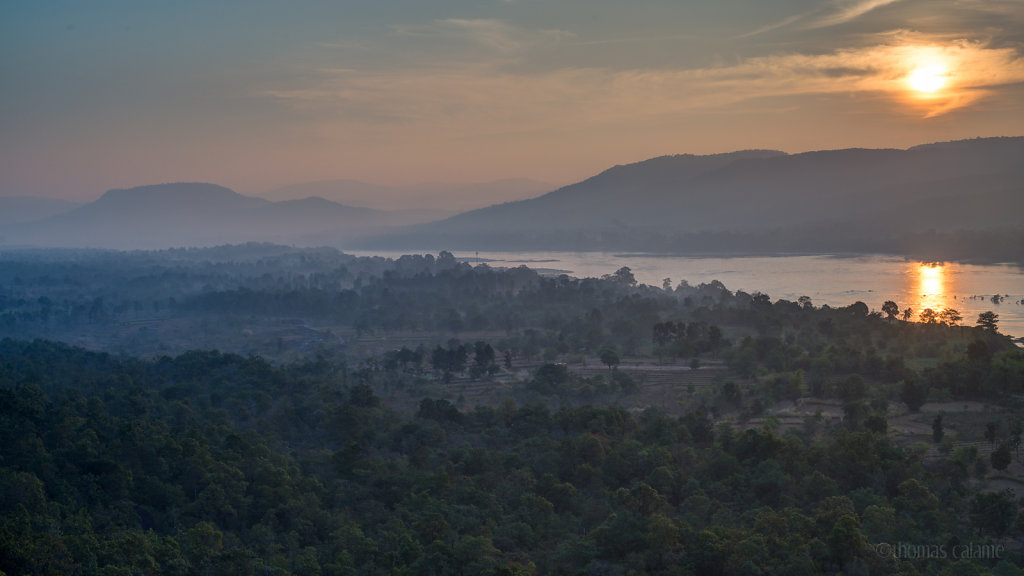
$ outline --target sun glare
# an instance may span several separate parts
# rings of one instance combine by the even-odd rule
[[[920,314],[924,309],[930,309],[937,313],[941,312],[951,306],[948,281],[948,267],[945,263],[933,262],[928,263],[922,262],[911,265],[916,269],[917,282],[915,288],[917,292],[916,312]]]
[[[920,289],[923,297],[928,297],[941,296],[943,292],[943,266],[935,264],[923,263],[919,266],[920,276]]]
[[[948,77],[948,73],[944,66],[937,64],[920,65],[910,73],[907,78],[907,82],[912,89],[918,92],[929,94],[936,92],[946,85]]]

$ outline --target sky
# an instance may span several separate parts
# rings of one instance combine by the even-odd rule
[[[902,148],[929,142],[979,137],[1024,135],[1024,0],[531,0],[203,1],[3,0],[0,11],[0,196],[35,195],[90,201],[108,189],[175,181],[207,181],[251,195],[299,182],[349,178],[387,185],[525,178],[560,184],[581,180],[612,166],[668,154],[706,154],[758,148],[790,152],[857,147]]]

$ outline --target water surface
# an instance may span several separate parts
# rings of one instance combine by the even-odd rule
[[[961,324],[973,326],[979,313],[990,310],[998,314],[1000,332],[1020,337],[1024,335],[1024,269],[1010,265],[977,265],[954,263],[927,263],[880,255],[841,257],[820,255],[722,258],[670,256],[595,252],[455,252],[455,257],[472,262],[484,262],[493,267],[513,267],[524,265],[554,273],[564,273],[578,277],[601,277],[627,265],[639,282],[661,287],[667,277],[673,287],[684,281],[692,285],[718,280],[731,290],[766,293],[773,299],[797,300],[801,296],[810,297],[814,305],[846,306],[860,300],[873,310],[880,310],[884,301],[893,300],[903,310],[910,307],[914,321],[926,307],[938,312],[951,308],[962,314]],[[352,252],[356,255],[398,257],[403,252]],[[994,295],[1001,296],[999,304],[992,301]]]

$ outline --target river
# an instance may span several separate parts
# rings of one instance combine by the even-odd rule
[[[601,277],[627,265],[639,282],[661,287],[667,277],[675,287],[682,280],[693,286],[719,279],[729,290],[766,293],[773,299],[795,300],[808,295],[814,305],[845,306],[861,300],[873,310],[880,310],[884,301],[893,300],[903,309],[911,307],[914,320],[923,309],[930,308],[937,312],[950,308],[959,311],[963,318],[961,325],[973,326],[979,313],[989,311],[999,314],[999,332],[1024,338],[1024,269],[1011,265],[976,265],[947,262],[925,263],[892,256],[872,255],[850,257],[821,255],[715,258],[593,252],[455,252],[455,257],[474,263],[484,262],[493,267],[514,267],[522,265],[552,273],[563,273],[578,277]],[[349,252],[363,256],[399,257],[403,252],[357,252]]]

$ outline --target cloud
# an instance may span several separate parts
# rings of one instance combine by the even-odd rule
[[[901,0],[858,0],[854,2],[846,2],[834,5],[832,9],[823,14],[821,8],[791,16],[779,21],[772,23],[740,36],[738,38],[748,38],[789,26],[802,21],[807,21],[802,27],[806,29],[814,29],[828,27],[846,23],[856,19],[878,8],[898,2]]]
[[[845,23],[860,17],[878,8],[892,4],[900,0],[858,0],[855,2],[842,4],[835,12],[818,18],[814,20],[807,25],[808,28],[819,28],[833,26]]]
[[[514,54],[521,53],[539,44],[574,37],[572,33],[560,30],[531,30],[513,26],[496,19],[475,19],[449,18],[414,25],[397,25],[392,28],[394,35],[411,37],[441,42],[468,41],[480,47],[502,54]]]

